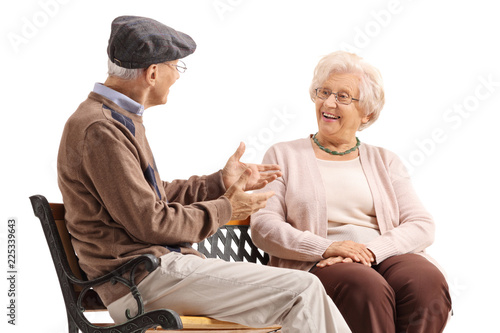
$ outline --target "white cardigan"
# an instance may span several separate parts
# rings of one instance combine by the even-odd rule
[[[252,215],[251,220],[252,239],[255,244],[270,255],[270,265],[305,270],[309,270],[321,257],[333,240],[327,240],[327,211],[325,190],[311,142],[310,137],[276,144],[266,152],[263,163],[280,164],[283,173],[282,177],[267,185],[262,191],[274,191],[275,195],[269,199],[265,208]],[[381,235],[365,245],[375,254],[377,264],[391,256],[409,253],[419,253],[430,259],[423,251],[433,242],[435,226],[433,220],[416,195],[405,167],[399,158],[393,153],[385,149],[362,143],[359,148],[360,161],[371,191]]]

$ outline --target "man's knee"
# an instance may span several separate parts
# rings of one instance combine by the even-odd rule
[[[324,290],[324,289],[323,285],[318,277],[308,272],[304,271],[295,271],[294,269],[293,276],[297,280],[297,285],[304,289],[311,289]]]

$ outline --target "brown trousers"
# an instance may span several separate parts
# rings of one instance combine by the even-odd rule
[[[442,332],[447,322],[449,312],[451,308],[451,300],[447,283],[443,275],[436,266],[420,255],[412,254],[406,254],[388,258],[381,263],[370,268],[358,263],[341,263],[321,268],[315,267],[310,271],[321,280],[327,292],[339,309],[353,333],[399,333],[408,332],[415,333],[419,332],[426,333]]]

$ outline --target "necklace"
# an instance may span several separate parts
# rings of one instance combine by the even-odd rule
[[[343,152],[341,152],[333,151],[329,149],[322,146],[316,138],[317,132],[312,138],[316,145],[322,150],[330,154],[335,155],[340,155],[340,156],[348,154],[354,151],[358,148],[360,144],[360,140],[356,137],[356,145],[352,148]]]

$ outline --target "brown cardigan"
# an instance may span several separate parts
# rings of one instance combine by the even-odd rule
[[[176,180],[169,183],[161,181],[152,153],[146,138],[141,116],[129,112],[93,91],[69,119],[64,129],[58,155],[58,180],[66,210],[65,217],[75,250],[80,260],[80,265],[90,279],[99,277],[141,254],[149,253],[158,257],[174,250],[187,254],[199,254],[189,245],[203,240],[229,221],[232,213],[229,200],[221,195],[225,192],[221,171],[208,176],[194,176],[186,180]],[[105,285],[96,288],[106,306],[126,293],[126,287]],[[171,156],[174,163],[183,163],[178,156]]]

